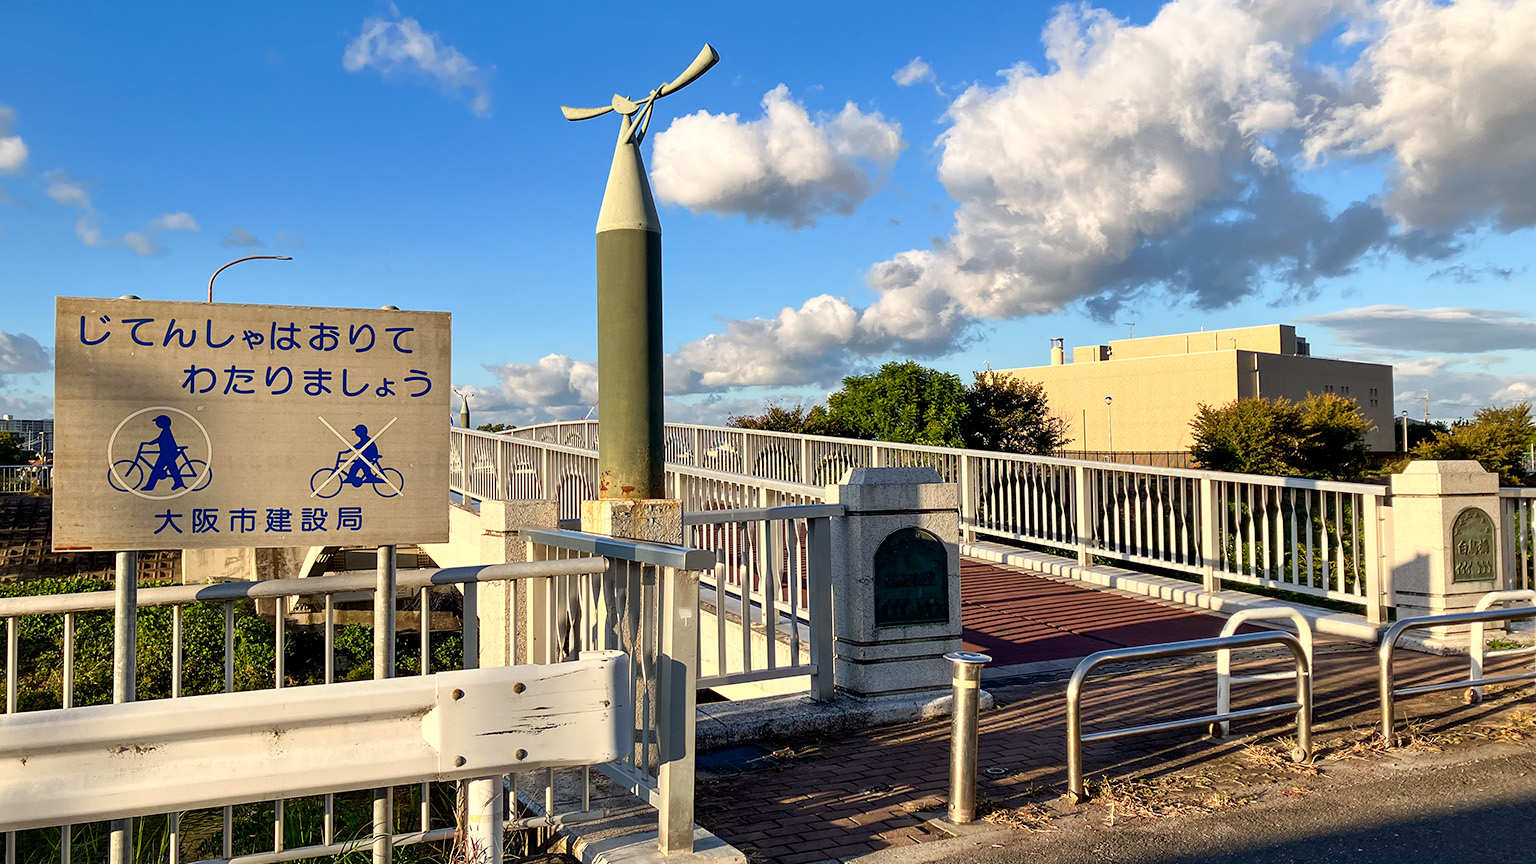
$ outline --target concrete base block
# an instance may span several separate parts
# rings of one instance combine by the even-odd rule
[[[674,499],[605,499],[582,502],[581,530],[588,533],[635,540],[676,545],[683,542],[682,501]]]
[[[838,733],[948,715],[951,710],[951,693],[947,690],[859,699],[843,692],[828,702],[818,702],[805,695],[790,695],[702,705],[698,707],[697,745],[700,752],[758,740],[788,738],[811,733]],[[995,707],[993,695],[983,689],[978,700],[982,711]]]

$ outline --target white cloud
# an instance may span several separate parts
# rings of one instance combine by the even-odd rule
[[[261,241],[244,228],[237,226],[232,228],[221,242],[221,246],[227,248],[241,248],[258,247],[262,245]]]
[[[345,49],[343,63],[345,70],[356,73],[371,67],[386,79],[398,76],[423,75],[435,80],[447,94],[456,98],[467,92],[471,110],[479,117],[491,116],[490,80],[495,67],[476,65],[456,48],[442,40],[439,34],[424,31],[416,18],[400,17],[398,10],[391,7],[392,20],[373,16],[365,20],[360,33]]]
[[[838,114],[812,117],[782,84],[763,96],[763,116],[743,122],[738,114],[710,114],[704,111],[676,118],[654,141],[652,179],[658,199],[697,212],[712,212],[722,216],[742,215],[799,228],[816,224],[817,218],[827,213],[850,214],[876,190],[877,172],[890,166],[905,146],[898,123],[886,120],[877,112],[867,114],[850,101]]]
[[[36,339],[24,333],[11,334],[0,329],[0,376],[15,374],[27,374],[45,372],[52,368],[52,363],[47,351]]]
[[[75,233],[84,245],[92,247],[121,246],[140,256],[153,257],[165,254],[165,250],[158,242],[159,234],[168,231],[198,231],[201,227],[192,216],[185,212],[172,212],[150,220],[141,231],[128,231],[116,238],[104,236],[100,227],[100,217],[85,184],[72,178],[61,169],[45,172],[44,178],[48,183],[44,193],[56,203],[81,210],[81,215],[76,219]]]
[[[1295,319],[1300,323],[1320,325],[1330,330],[1340,339],[1351,345],[1394,350],[1473,354],[1489,351],[1516,349],[1536,349],[1536,323],[1515,312],[1465,307],[1425,309],[1392,305],[1376,305]]]
[[[11,125],[15,119],[15,111],[11,108],[0,106],[0,173],[10,173],[20,169],[28,159],[29,151],[23,139],[18,135],[9,134]]]
[[[1452,231],[1485,219],[1505,231],[1536,225],[1536,4],[1525,0],[1468,0],[1447,4],[1416,0],[1390,0],[1377,6],[1376,37],[1365,49],[1352,73],[1359,97],[1328,108],[1307,137],[1306,152],[1315,161],[1334,156],[1387,154],[1391,160],[1392,180],[1385,195],[1388,212],[1406,224]]]
[[[1505,406],[1519,402],[1536,402],[1536,383],[1528,376],[1496,375],[1485,368],[1501,358],[1482,358],[1482,367],[1463,358],[1449,358],[1436,356],[1398,363],[1394,365],[1395,411],[1407,411],[1414,417],[1423,417],[1425,394],[1429,396],[1431,418],[1450,419],[1469,417],[1478,409],[1491,406]]]
[[[571,359],[563,355],[550,354],[531,364],[515,363],[485,367],[498,377],[498,393],[508,405],[542,407],[590,404],[597,399],[597,371],[595,365]]]
[[[930,65],[919,56],[914,59],[899,69],[893,74],[892,78],[899,86],[906,87],[921,82],[935,82],[935,75]]]

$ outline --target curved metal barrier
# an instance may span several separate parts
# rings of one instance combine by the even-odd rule
[[[1086,801],[1082,762],[1082,744],[1090,741],[1107,740],[1178,729],[1211,725],[1228,721],[1292,713],[1296,715],[1298,745],[1291,755],[1299,763],[1311,758],[1311,665],[1309,657],[1297,637],[1283,631],[1235,635],[1108,650],[1085,657],[1075,669],[1067,690],[1067,735],[1068,789],[1076,803]],[[1085,734],[1081,730],[1081,691],[1086,678],[1095,668],[1104,665],[1184,656],[1279,644],[1290,650],[1295,663],[1296,697],[1292,702],[1235,711],[1220,711],[1216,714]]]
[[[1435,627],[1528,619],[1536,619],[1536,606],[1512,609],[1493,609],[1405,619],[1395,623],[1384,633],[1379,650],[1379,693],[1381,705],[1381,733],[1388,747],[1393,746],[1396,698],[1466,688],[1478,694],[1485,685],[1530,681],[1536,681],[1536,670],[1492,677],[1482,677],[1480,660],[1474,652],[1472,674],[1464,680],[1400,688],[1395,687],[1393,660],[1397,643],[1405,632]],[[1507,592],[1492,592],[1496,595]]]
[[[1309,622],[1296,609],[1289,607],[1274,606],[1244,609],[1240,610],[1227,620],[1218,636],[1225,637],[1234,635],[1240,625],[1249,621],[1287,619],[1297,628],[1297,634],[1310,667],[1313,660],[1313,638]],[[1265,673],[1235,677],[1231,676],[1231,649],[1220,649],[1217,653],[1217,713],[1227,713],[1230,708],[1231,684],[1279,680],[1290,680],[1295,678],[1295,671]],[[1230,734],[1230,721],[1222,721],[1213,725],[1212,734],[1224,737]]]
[[[1510,649],[1487,650],[1483,621],[1472,624],[1470,651],[1471,661],[1471,677],[1475,682],[1484,678],[1484,665],[1487,658],[1536,654],[1536,646],[1526,646]],[[1523,589],[1489,592],[1479,600],[1474,611],[1484,611],[1496,603],[1525,601],[1536,604],[1536,590]],[[1468,689],[1467,700],[1472,703],[1481,701],[1484,695],[1482,685],[1476,685]]]

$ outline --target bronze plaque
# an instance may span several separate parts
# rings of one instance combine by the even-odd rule
[[[120,550],[437,543],[447,540],[450,317],[447,313],[60,297],[57,301],[56,408],[53,539],[55,550]]]
[[[875,627],[918,624],[945,623],[949,620],[948,555],[945,545],[935,534],[919,528],[904,528],[894,532],[882,542],[875,555],[874,574]]]
[[[1495,527],[1491,518],[1481,509],[1468,507],[1459,513],[1453,523],[1451,540],[1452,550],[1452,582],[1478,582],[1495,581],[1497,572],[1496,565]]]

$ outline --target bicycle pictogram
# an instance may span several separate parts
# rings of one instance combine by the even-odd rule
[[[403,494],[404,480],[401,472],[383,464],[376,440],[388,427],[371,437],[366,425],[359,424],[351,430],[358,439],[356,444],[349,444],[348,449],[338,451],[335,462],[330,468],[321,468],[312,475],[310,485],[313,495],[322,498],[335,497],[346,484],[358,489],[368,485],[380,497],[391,498]],[[346,439],[332,428],[332,432],[346,444]],[[321,418],[328,428],[332,427]]]
[[[206,461],[189,458],[187,454],[188,446],[177,443],[170,416],[162,413],[153,419],[160,431],[157,437],[139,444],[134,458],[115,460],[108,470],[108,483],[119,492],[154,492],[161,482],[169,481],[173,492],[198,491],[207,487],[213,477]]]

